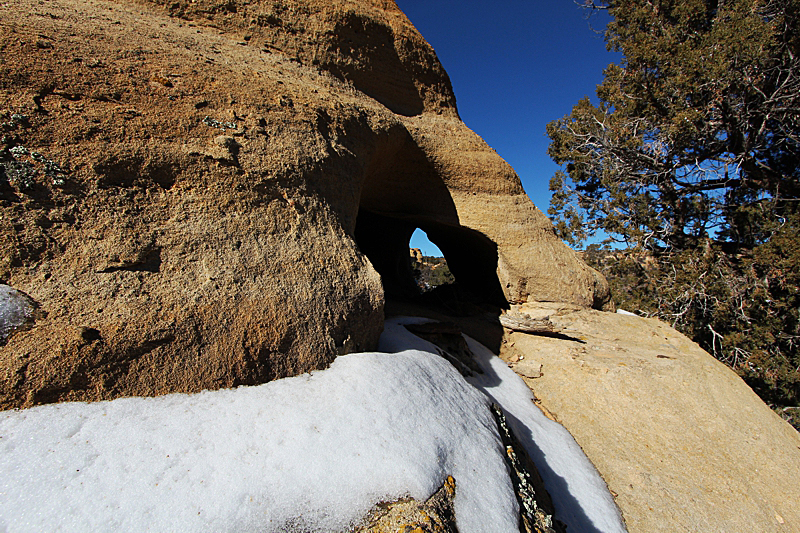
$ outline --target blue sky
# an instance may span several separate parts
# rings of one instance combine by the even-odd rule
[[[435,50],[452,81],[461,118],[509,163],[519,174],[526,192],[544,213],[550,204],[549,179],[558,168],[547,156],[548,139],[545,134],[545,124],[569,113],[573,105],[585,95],[594,98],[596,85],[602,81],[604,68],[620,56],[607,51],[602,36],[597,33],[605,25],[604,12],[587,20],[583,10],[572,0],[503,0],[496,2],[469,0],[396,0],[398,5]],[[412,247],[422,248],[425,255],[440,255],[419,230],[412,239]]]

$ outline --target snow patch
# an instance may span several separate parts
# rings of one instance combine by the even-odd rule
[[[371,353],[353,354],[338,358],[328,370],[251,387],[188,395],[176,394],[154,398],[130,398],[98,403],[68,403],[0,413],[0,521],[6,532],[55,531],[176,532],[205,531],[342,531],[366,515],[375,503],[410,496],[424,501],[440,487],[449,473],[457,480],[455,511],[461,533],[516,531],[517,504],[504,462],[502,448],[486,397],[465,382],[452,366],[437,355],[418,351],[406,351],[397,354]]]

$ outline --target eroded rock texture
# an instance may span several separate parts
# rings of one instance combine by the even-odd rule
[[[338,354],[373,348],[382,327],[384,294],[403,296],[409,290],[408,239],[418,226],[443,250],[458,281],[488,301],[555,300],[600,308],[608,299],[605,282],[556,238],[545,216],[531,204],[512,169],[458,118],[452,88],[433,51],[392,1],[230,0],[104,2],[99,0],[10,0],[4,4],[0,46],[0,281],[30,295],[42,313],[32,328],[17,332],[0,351],[0,406],[7,408],[63,400],[91,400],[253,384],[324,367]]]

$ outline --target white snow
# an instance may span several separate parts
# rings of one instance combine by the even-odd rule
[[[457,484],[456,511],[461,532],[514,531],[516,504],[503,461],[503,451],[485,396],[466,383],[447,361],[430,353],[407,351],[399,354],[369,353],[340,357],[328,370],[251,387],[189,395],[176,394],[154,398],[131,398],[99,403],[71,403],[0,413],[0,532],[65,531],[78,532],[209,531],[340,531],[364,516],[374,504],[408,495],[425,500],[452,474]]]
[[[567,431],[539,413],[525,384],[485,348],[468,338],[486,373],[468,382],[427,343],[409,332],[399,324],[422,319],[400,319],[387,322],[380,349],[394,353],[352,354],[338,358],[328,370],[250,387],[188,395],[176,394],[154,398],[130,398],[98,403],[68,403],[0,413],[0,533],[40,531],[92,532],[199,531],[342,531],[366,515],[375,503],[409,496],[424,500],[442,485],[447,474],[456,478],[456,519],[460,532],[517,532],[517,504],[503,458],[504,453],[485,393],[505,409],[510,423],[535,460],[557,507],[557,516],[568,524],[570,533],[624,531],[618,512],[602,480]]]
[[[24,294],[9,286],[4,284],[0,284],[0,343],[4,342],[14,328],[21,326],[26,322],[33,312],[33,307]]]
[[[568,532],[623,533],[627,531],[618,509],[604,481],[572,436],[563,426],[549,419],[535,406],[533,394],[521,378],[500,359],[479,343],[465,335],[468,345],[484,374],[476,374],[467,380],[502,407],[512,430],[521,442],[536,465],[556,508],[556,518],[568,525]],[[435,352],[435,346],[409,332],[401,324],[428,322],[426,319],[403,317],[387,321],[385,332],[390,334],[381,338],[381,350],[393,351],[405,345],[413,345],[414,349]]]

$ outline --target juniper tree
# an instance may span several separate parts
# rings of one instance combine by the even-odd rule
[[[785,404],[800,401],[800,243],[800,156],[800,0],[587,0],[587,9],[606,9],[612,18],[604,32],[609,49],[622,52],[622,61],[607,68],[594,105],[587,97],[576,104],[569,115],[548,125],[549,155],[563,167],[551,180],[552,200],[549,212],[560,235],[574,246],[599,233],[626,245],[625,251],[595,255],[597,265],[607,270],[617,299],[643,313],[669,320],[743,375],[765,399]]]
[[[800,0],[609,0],[588,5],[607,9],[612,18],[605,31],[608,47],[624,54],[620,65],[611,64],[597,89],[598,105],[581,99],[569,115],[548,125],[547,132],[552,141],[549,152],[554,160],[567,166],[550,181],[554,194],[550,211],[562,236],[575,244],[599,228],[615,239],[636,245],[686,247],[699,238],[715,235],[737,244],[752,246],[768,238],[768,218],[775,220],[787,209],[793,209],[800,194],[800,36],[797,32]]]

